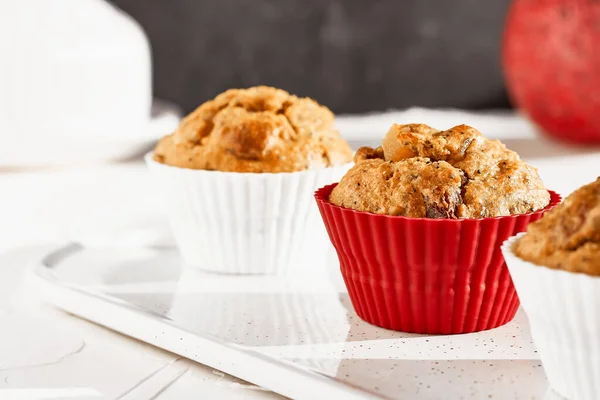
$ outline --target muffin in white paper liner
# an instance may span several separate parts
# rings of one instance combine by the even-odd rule
[[[574,273],[535,265],[516,256],[512,249],[514,244],[524,234],[520,234],[504,242],[502,249],[504,256],[523,308],[528,316],[534,341],[537,348],[552,389],[567,399],[586,400],[600,400],[600,277],[595,277],[580,273]]]
[[[148,153],[145,159],[150,170],[157,178],[156,184],[163,192],[172,230],[179,249],[186,265],[209,271],[234,274],[264,274],[279,273],[295,267],[307,267],[315,257],[325,257],[328,244],[325,230],[319,220],[317,206],[313,198],[314,191],[325,184],[338,181],[349,168],[351,164],[335,167],[288,173],[244,173],[196,170],[168,166],[153,160],[153,153]]]

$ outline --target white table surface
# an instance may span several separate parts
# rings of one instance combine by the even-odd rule
[[[0,398],[158,398],[163,399],[196,398],[268,398],[276,395],[223,374],[66,314],[41,303],[30,289],[22,284],[24,276],[32,265],[54,246],[69,240],[78,240],[86,244],[143,245],[172,242],[166,221],[160,212],[160,202],[155,194],[157,190],[139,159],[119,164],[87,165],[49,170],[0,169]],[[365,140],[375,142],[384,134],[391,121],[405,122],[424,121],[442,129],[462,122],[471,124],[489,136],[500,138],[538,168],[548,187],[565,195],[600,175],[600,149],[568,147],[537,137],[530,125],[520,118],[508,114],[484,116],[451,112],[429,112],[421,109],[409,112],[357,119],[353,117],[340,120],[340,128],[347,138],[355,143]]]
[[[131,339],[48,306],[40,302],[29,288],[22,285],[24,274],[53,246],[28,246],[0,255],[0,399],[52,399],[56,398],[93,399],[148,399],[152,398],[167,399],[210,398],[251,399],[278,398],[278,395],[144,343]]]

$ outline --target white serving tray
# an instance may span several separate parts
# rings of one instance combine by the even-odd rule
[[[337,260],[333,254],[303,271],[280,277],[232,276],[205,273],[182,267],[176,250],[169,248],[87,248],[78,244],[70,244],[47,255],[32,275],[30,282],[45,300],[69,312],[114,330],[207,365],[292,398],[323,399],[343,398],[356,399],[380,397],[398,399],[548,399],[556,397],[548,388],[547,381],[531,339],[525,315],[520,311],[511,324],[489,331],[469,335],[431,336],[399,333],[369,325],[358,318],[352,308],[338,271]]]

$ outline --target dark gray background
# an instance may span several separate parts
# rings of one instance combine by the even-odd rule
[[[415,106],[470,108],[474,109],[508,107],[501,74],[499,54],[502,26],[509,0],[168,0],[114,0],[115,4],[138,20],[149,36],[153,48],[155,96],[176,102],[188,111],[227,88],[266,84],[281,87],[295,94],[313,97],[339,113],[372,111]]]

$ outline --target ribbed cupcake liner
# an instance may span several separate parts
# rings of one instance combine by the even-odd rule
[[[300,267],[306,249],[310,249],[311,255],[316,251],[326,251],[326,247],[319,244],[325,236],[324,230],[319,226],[317,209],[311,198],[313,191],[322,185],[340,178],[349,169],[349,165],[290,173],[237,173],[186,169],[168,166],[154,161],[150,152],[145,158],[148,167],[158,179],[157,184],[166,197],[166,205],[173,233],[179,249],[186,264],[207,271],[235,274],[269,274],[282,272],[294,266]]]
[[[367,322],[386,328],[405,332],[435,334],[467,333],[490,329],[508,323],[514,316],[520,304],[500,250],[503,241],[514,234],[524,231],[528,223],[535,221],[560,201],[560,196],[551,191],[551,204],[543,210],[527,214],[492,218],[462,220],[411,218],[373,214],[339,207],[329,202],[329,196],[336,184],[320,188],[315,195],[323,220],[339,258],[341,271],[353,305],[358,315]]]
[[[600,400],[600,277],[596,277],[538,266],[523,260],[514,254],[512,250],[514,243],[523,235],[519,235],[506,241],[502,248],[506,261],[523,307],[529,319],[532,335],[551,386],[556,392],[567,399],[586,400]]]

